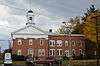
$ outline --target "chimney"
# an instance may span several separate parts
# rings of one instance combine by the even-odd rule
[[[49,32],[52,33],[52,29],[49,29]]]

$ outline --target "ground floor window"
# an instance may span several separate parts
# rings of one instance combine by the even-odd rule
[[[17,54],[17,55],[21,55],[21,49],[18,49]]]
[[[28,55],[32,55],[32,58],[34,53],[32,48],[29,48],[28,51]]]
[[[55,55],[55,49],[51,49],[50,48],[49,53],[50,56]]]
[[[41,56],[45,56],[45,49],[39,49],[38,51],[38,55]]]

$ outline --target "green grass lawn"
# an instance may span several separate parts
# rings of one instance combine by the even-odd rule
[[[17,65],[21,64],[19,65],[25,65],[25,61],[13,61],[13,64],[16,64],[14,65],[19,64]]]
[[[19,64],[17,65],[21,64],[19,65],[25,65],[25,61],[13,61],[13,64]],[[0,64],[3,64],[3,60],[0,60]]]

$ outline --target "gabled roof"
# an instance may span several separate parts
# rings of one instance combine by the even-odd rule
[[[50,33],[48,32],[43,30],[34,25],[33,25],[29,24],[31,25],[26,25],[26,26],[17,30],[11,33],[14,35],[14,34],[17,35],[48,35]]]

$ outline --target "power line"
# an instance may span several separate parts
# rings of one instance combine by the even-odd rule
[[[18,29],[16,28],[15,28],[3,25],[0,25],[1,26],[2,26],[12,29]]]
[[[3,4],[3,1],[0,1],[0,3],[8,7],[9,7],[19,10],[27,11],[27,9],[17,8],[19,7],[12,6],[5,4]],[[7,1],[10,2],[12,1]]]

